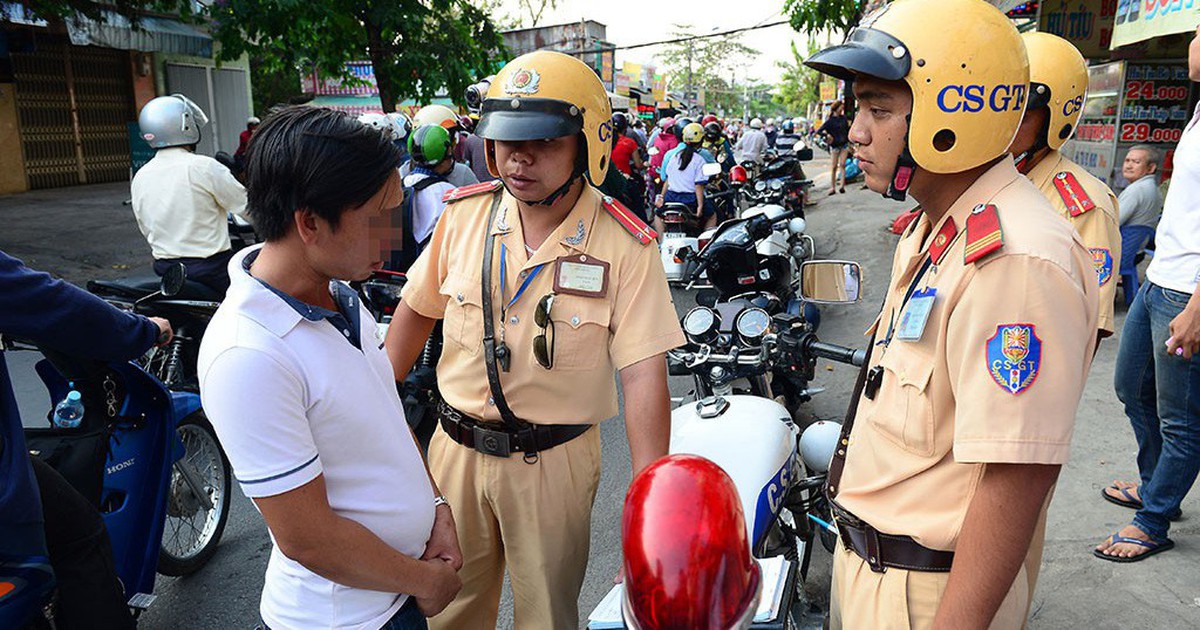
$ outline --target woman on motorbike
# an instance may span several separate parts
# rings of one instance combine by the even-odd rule
[[[661,192],[657,205],[659,209],[655,217],[655,228],[661,235],[663,228],[661,213],[665,203],[676,203],[686,205],[692,213],[704,220],[704,230],[713,227],[717,220],[712,208],[706,208],[704,202],[704,192],[708,177],[702,173],[706,161],[699,153],[704,134],[704,128],[699,123],[691,123],[682,130],[682,144],[665,156],[662,165],[663,182]]]

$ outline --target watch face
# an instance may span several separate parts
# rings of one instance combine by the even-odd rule
[[[751,308],[742,311],[738,316],[735,325],[738,334],[745,339],[758,339],[765,335],[769,328],[771,321],[770,317],[765,310],[758,308]]]

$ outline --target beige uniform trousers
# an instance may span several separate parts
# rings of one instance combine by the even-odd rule
[[[889,568],[883,573],[875,573],[865,561],[839,544],[834,555],[830,611],[830,629],[835,630],[918,630],[931,628],[950,573],[920,572]],[[1023,627],[1028,603],[1028,580],[1023,566],[989,627],[993,630],[1017,630]]]
[[[432,475],[452,508],[465,564],[459,573],[464,585],[457,597],[441,614],[429,620],[432,630],[493,630],[496,625],[504,571],[507,566],[514,595],[514,628],[545,630],[574,629],[579,626],[577,602],[585,574],[590,546],[590,517],[600,475],[600,430],[595,427],[582,435],[540,454],[536,464],[526,464],[519,452],[506,459],[485,455],[455,443],[439,428],[433,436],[428,455]]]

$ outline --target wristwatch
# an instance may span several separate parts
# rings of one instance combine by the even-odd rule
[[[448,507],[448,502],[444,496],[445,495],[435,495],[433,503],[435,508],[442,505],[447,505]]]

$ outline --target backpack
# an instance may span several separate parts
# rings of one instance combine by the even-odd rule
[[[403,237],[401,250],[392,250],[386,269],[397,272],[406,272],[416,260],[432,236],[427,236],[423,241],[417,242],[414,235],[414,222],[415,198],[417,193],[434,184],[447,182],[443,175],[434,175],[425,177],[411,186],[405,186],[403,191],[404,197],[401,208]]]

